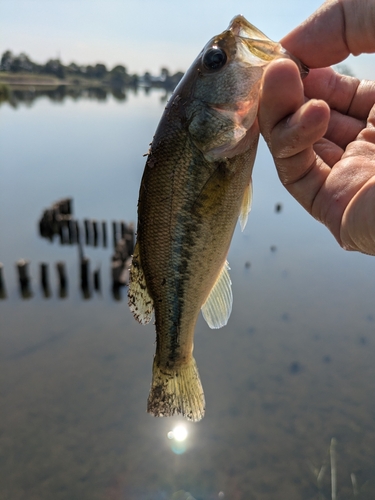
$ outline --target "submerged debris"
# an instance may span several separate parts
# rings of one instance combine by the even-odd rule
[[[282,204],[280,203],[276,203],[275,208],[275,212],[277,213],[281,212],[282,208]]]
[[[289,372],[292,374],[296,374],[300,373],[303,369],[301,364],[297,361],[293,361],[295,362],[291,362],[289,368]]]

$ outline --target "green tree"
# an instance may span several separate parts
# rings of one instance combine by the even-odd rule
[[[59,59],[51,59],[41,68],[41,72],[47,74],[51,74],[56,76],[61,79],[65,79],[65,66],[61,63]]]
[[[0,65],[1,71],[10,71],[11,66],[14,58],[13,53],[10,51],[8,50],[4,52],[1,58]]]
[[[116,87],[121,87],[127,84],[129,79],[129,76],[125,67],[121,65],[116,65],[110,72],[110,82],[111,86]]]
[[[162,69],[161,67],[161,71],[160,75],[161,77],[165,82],[168,79],[170,74],[168,69],[164,67]]]
[[[107,72],[107,70],[106,65],[99,63],[97,64],[96,64],[93,70],[93,74],[94,78],[102,79],[106,76]]]

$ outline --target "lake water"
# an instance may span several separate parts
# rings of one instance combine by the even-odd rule
[[[234,308],[227,327],[211,331],[201,317],[196,327],[195,354],[206,396],[206,417],[196,425],[177,418],[156,419],[146,413],[155,340],[153,326],[142,327],[131,317],[123,289],[122,300],[113,300],[109,266],[113,247],[83,247],[93,269],[100,266],[103,289],[86,300],[80,290],[77,246],[49,242],[38,235],[38,222],[43,210],[62,197],[72,197],[75,218],[135,222],[139,184],[148,147],[165,104],[162,91],[129,92],[126,99],[65,99],[54,103],[45,96],[15,109],[4,103],[0,110],[0,260],[4,266],[6,297],[0,301],[0,499],[15,500],[215,500],[331,499],[330,451],[337,477],[337,499],[375,499],[375,258],[341,250],[326,229],[304,212],[280,185],[266,146],[261,141],[254,170],[254,202],[245,233],[236,230],[228,258],[233,282]],[[30,261],[31,297],[23,300],[18,286],[15,262],[22,257]],[[55,262],[65,261],[68,274],[68,296],[64,299],[59,297]],[[39,262],[49,263],[52,297],[44,298],[39,281]],[[179,422],[186,426],[188,437],[182,444],[166,436]]]

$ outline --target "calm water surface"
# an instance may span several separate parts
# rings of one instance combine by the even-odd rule
[[[210,330],[201,318],[196,327],[195,353],[206,395],[206,417],[198,424],[183,423],[179,418],[155,419],[144,412],[150,384],[154,342],[153,326],[142,327],[133,320],[124,297],[118,302],[112,298],[109,264],[112,248],[83,247],[93,267],[101,266],[102,290],[85,301],[79,287],[77,247],[48,242],[38,236],[37,223],[43,209],[62,197],[73,197],[75,218],[136,221],[136,207],[145,154],[163,109],[162,92],[139,93],[119,102],[110,96],[104,101],[66,99],[58,103],[43,98],[15,109],[3,104],[0,110],[0,260],[3,264],[7,298],[0,301],[0,499],[15,500],[188,500],[331,499],[330,442],[335,437],[337,499],[374,499],[375,491],[375,258],[341,251],[326,230],[292,200],[279,183],[266,147],[261,142],[255,166],[253,207],[245,233],[236,230],[229,256],[235,305],[228,325],[220,330]],[[30,260],[32,298],[21,299],[14,263],[21,258]],[[68,298],[59,299],[55,264],[62,259],[68,265]],[[44,299],[39,282],[39,262],[50,265],[52,298]],[[189,437],[180,445],[166,436],[177,423],[185,424]],[[275,204],[280,203],[283,210],[275,212]]]

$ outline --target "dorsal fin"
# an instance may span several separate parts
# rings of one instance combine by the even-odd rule
[[[153,305],[153,301],[149,294],[144,274],[142,269],[139,251],[139,245],[137,241],[134,249],[134,253],[132,259],[132,265],[130,269],[130,283],[128,293],[128,304],[135,318],[142,324],[146,324],[150,322],[152,318],[154,308]]]
[[[251,179],[249,184],[246,188],[244,194],[239,217],[241,229],[241,231],[243,231],[246,225],[248,217],[248,215],[251,209],[252,197],[252,181]]]
[[[201,308],[203,316],[210,328],[220,328],[227,324],[232,308],[233,298],[231,286],[231,282],[228,270],[230,269],[227,261],[226,260],[211,291],[206,301]]]

